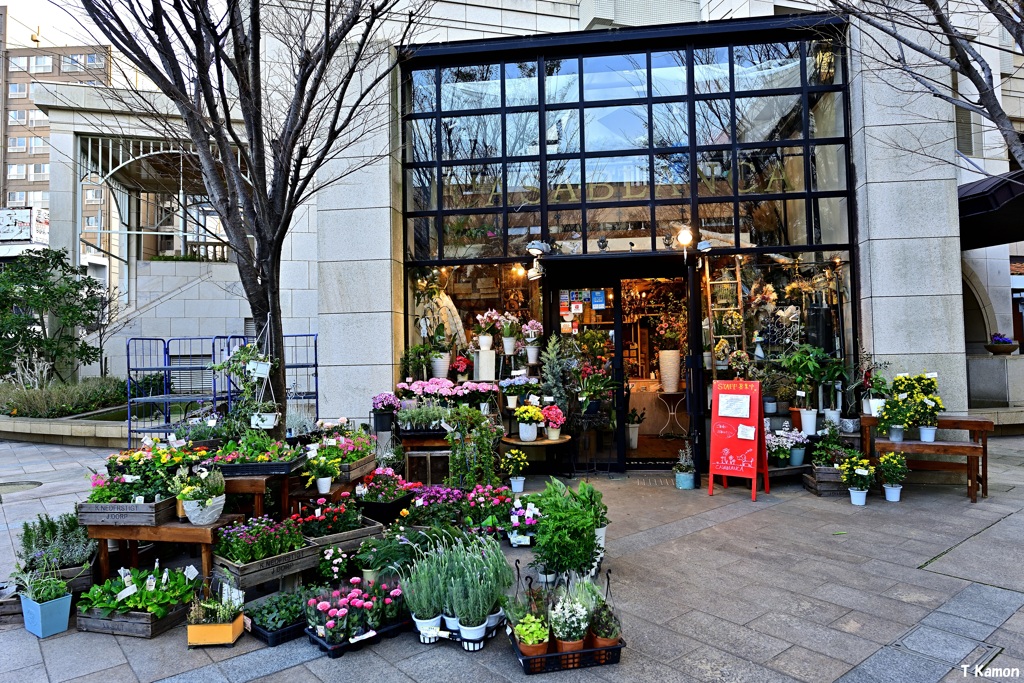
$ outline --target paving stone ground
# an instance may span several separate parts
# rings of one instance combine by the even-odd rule
[[[990,497],[972,505],[962,487],[905,486],[903,503],[890,504],[873,494],[865,508],[852,507],[846,497],[816,498],[794,483],[780,484],[751,503],[748,488],[678,491],[670,485],[655,485],[662,474],[639,473],[592,479],[611,508],[605,567],[613,571],[613,602],[622,616],[627,647],[619,665],[547,675],[548,680],[676,681],[681,682],[777,681],[930,683],[964,681],[961,664],[1024,669],[1024,573],[1019,569],[1024,544],[1024,437],[1004,437],[991,440]],[[41,642],[23,630],[18,618],[0,621],[0,683],[159,681],[201,682],[284,681],[509,681],[523,678],[507,640],[499,636],[478,653],[464,653],[453,642],[424,646],[409,634],[330,661],[302,640],[269,650],[247,635],[232,649],[186,650],[183,626],[150,641],[69,631]],[[31,480],[43,482],[37,489],[3,496],[0,513],[0,575],[9,572],[20,524],[38,513],[67,511],[88,492],[88,468],[101,466],[104,450],[0,442],[0,482]],[[542,487],[541,478],[530,478],[528,488]],[[987,680],[1021,680],[998,675]]]

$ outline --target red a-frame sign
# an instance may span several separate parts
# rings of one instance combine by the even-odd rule
[[[755,381],[737,380],[718,380],[713,383],[713,394],[709,466],[709,495],[713,495],[714,475],[722,475],[723,486],[727,486],[727,477],[751,478],[752,500],[756,500],[757,476],[762,475],[765,493],[769,493],[765,431],[760,383]]]

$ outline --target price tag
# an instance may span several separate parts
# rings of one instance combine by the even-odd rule
[[[137,504],[144,504],[145,502],[145,497],[141,495],[135,497],[134,502]]]
[[[250,616],[243,616],[243,626],[245,631],[251,632],[252,628],[252,622]]]
[[[177,437],[175,432],[171,432],[168,437],[168,441],[173,442],[177,440]]]
[[[434,638],[439,637],[441,632],[439,627],[435,626],[429,626],[425,627],[420,627],[420,634],[426,638]]]
[[[355,488],[355,492],[357,497],[361,497],[365,495],[366,487],[362,484],[357,484]]]
[[[931,373],[926,373],[925,376],[926,378],[937,379],[938,377],[938,373],[936,372],[929,372]]]
[[[454,431],[454,427],[450,425],[443,419],[442,419],[440,425],[441,423],[442,428],[444,428],[446,432],[450,433]]]
[[[206,424],[210,427],[216,427],[217,425],[217,420],[216,418],[212,418],[208,420],[207,420]]]
[[[153,443],[153,442],[152,438],[147,436],[142,441],[142,445],[145,447],[152,447]]]
[[[339,441],[335,438],[329,438],[327,439],[326,440],[326,445],[329,446],[337,446]]]
[[[127,474],[122,476],[122,478],[125,483],[134,483],[138,482],[142,477],[138,475],[131,475]]]
[[[796,396],[801,397],[806,397],[806,392],[801,390],[797,390],[796,392]]]
[[[897,377],[905,377],[909,376],[909,373],[905,372],[901,373],[898,373],[894,376]]]
[[[201,423],[201,419],[197,417],[193,417],[195,418],[189,418],[188,424],[191,425],[198,425]]]
[[[923,401],[927,406],[933,407],[936,405],[935,402],[930,399],[924,397]]]
[[[157,443],[153,444],[152,449],[155,451],[160,451],[165,449],[168,447],[166,443],[160,442],[161,443]]]
[[[131,575],[129,570],[123,567],[122,567],[117,570],[122,579],[128,586],[132,581]]]
[[[319,448],[320,444],[316,443],[315,444],[311,444],[307,445],[307,450],[311,453],[315,455],[317,452]]]
[[[163,587],[167,587],[169,580],[169,570],[165,567],[163,574],[161,583]]]
[[[554,397],[550,396],[543,396],[542,401],[543,399],[543,403],[548,404],[553,404],[554,402]]]
[[[186,579],[190,581],[193,580],[199,576],[199,572],[194,565],[189,565],[185,568],[184,573]]]
[[[376,636],[376,631],[371,629],[364,633],[358,636],[354,636],[349,639],[351,643],[356,643],[363,640]]]
[[[187,442],[182,439],[177,440],[172,440],[170,443],[171,446],[175,448],[180,448],[185,446]]]
[[[321,508],[320,509],[319,507],[315,509],[314,516],[318,517],[321,516],[322,513]]]
[[[121,601],[134,594],[138,591],[138,586],[131,584],[116,595],[116,600]]]
[[[317,625],[316,627],[316,631],[319,637],[324,638],[325,636],[325,627],[322,625]]]
[[[156,587],[156,576],[150,574],[146,581],[146,590],[149,592],[153,592]]]
[[[905,400],[908,398],[908,394],[906,393],[902,393],[898,395],[898,400]]]
[[[418,507],[425,505],[423,499],[417,498],[415,502],[415,505]]]
[[[528,515],[530,513],[537,512],[537,507],[536,509],[534,502],[533,504],[532,502],[527,504],[527,511]]]

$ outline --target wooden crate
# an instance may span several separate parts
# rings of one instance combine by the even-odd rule
[[[317,546],[335,546],[347,551],[358,548],[361,543],[368,538],[383,536],[383,525],[373,520],[364,518],[362,527],[357,529],[321,537],[305,537],[308,542]]]
[[[245,564],[237,564],[225,558],[215,555],[214,560],[215,567],[223,567],[234,577],[238,588],[243,589],[258,585],[267,581],[288,576],[317,566],[320,555],[320,545],[309,545],[297,550]]]
[[[13,596],[0,600],[0,617],[4,616],[19,615],[22,613],[20,599],[18,595],[13,595]]]
[[[809,474],[803,474],[803,481],[804,488],[818,496],[838,496],[845,495],[848,490],[847,486],[841,482],[829,481],[819,481]]]
[[[80,524],[86,526],[159,526],[176,519],[176,505],[175,498],[168,498],[152,503],[80,503],[77,508],[78,519]]]
[[[372,454],[352,463],[345,463],[341,465],[341,474],[336,480],[345,483],[355,481],[372,472],[376,469],[376,455]]]
[[[156,618],[153,614],[146,612],[129,612],[121,614],[112,613],[104,618],[100,611],[95,609],[84,612],[79,612],[77,616],[77,629],[81,631],[146,638],[153,638],[184,622],[188,609],[188,605],[180,605],[171,610],[164,618]]]
[[[68,590],[73,593],[79,593],[88,591],[94,583],[94,577],[93,570],[95,562],[95,557],[90,561],[87,568],[78,567],[64,568],[59,571],[61,578],[67,581]]]

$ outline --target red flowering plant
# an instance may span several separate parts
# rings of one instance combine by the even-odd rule
[[[388,503],[400,498],[409,492],[421,488],[422,484],[418,482],[414,483],[406,481],[390,467],[378,468],[364,478],[365,492],[362,498],[364,502],[371,502]]]
[[[464,523],[468,531],[478,533],[494,533],[503,531],[509,527],[513,501],[510,487],[477,484],[472,490],[467,493],[463,503]]]
[[[565,421],[564,415],[560,408],[556,405],[548,405],[543,408],[541,412],[543,414],[546,426],[553,429],[557,429],[561,428]]]
[[[291,516],[292,520],[300,526],[303,535],[309,538],[313,538],[335,534],[359,528],[362,522],[362,517],[357,507],[349,503],[350,493],[343,491],[341,504],[335,505],[327,505],[328,501],[324,497],[316,500],[316,507],[305,505],[300,506],[300,512]]]
[[[466,374],[472,366],[472,361],[464,355],[460,354],[451,362],[451,367],[459,374]]]

